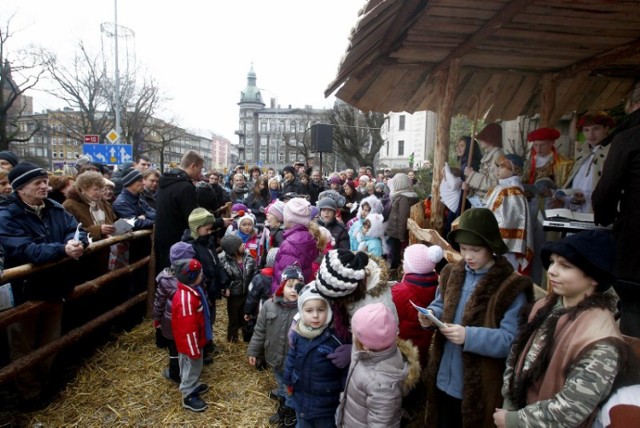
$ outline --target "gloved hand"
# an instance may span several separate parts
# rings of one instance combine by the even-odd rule
[[[341,369],[346,367],[350,364],[351,356],[352,344],[344,344],[337,347],[333,353],[326,355],[336,367]]]

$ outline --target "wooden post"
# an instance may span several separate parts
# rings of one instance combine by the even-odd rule
[[[551,74],[544,74],[541,80],[542,88],[541,94],[540,117],[540,122],[539,127],[549,127],[555,125],[550,122],[553,115],[556,99],[556,83]]]
[[[446,77],[443,75],[440,86],[442,94],[442,101],[438,113],[438,119],[436,139],[436,146],[434,152],[434,159],[432,189],[431,193],[432,197],[431,204],[431,228],[435,229],[442,232],[443,228],[443,204],[441,204],[439,187],[442,180],[444,165],[448,158],[450,128],[452,113],[457,92],[461,63],[461,58],[455,58],[451,60]]]

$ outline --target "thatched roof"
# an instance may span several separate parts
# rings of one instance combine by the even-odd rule
[[[438,76],[447,73],[451,59],[462,58],[453,113],[474,116],[478,98],[480,116],[487,114],[487,120],[509,120],[521,115],[533,115],[540,112],[542,87],[552,88],[553,108],[547,115],[551,124],[568,112],[610,108],[620,103],[640,73],[640,3],[634,0],[369,0],[352,32],[350,45],[340,65],[337,76],[324,93],[328,96],[337,90],[337,97],[365,111],[438,111],[443,92],[437,90]]]

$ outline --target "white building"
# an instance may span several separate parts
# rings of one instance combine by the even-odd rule
[[[390,112],[381,132],[385,142],[379,153],[378,168],[409,168],[411,154],[413,153],[413,168],[419,168],[427,159],[432,163],[436,137],[436,130],[437,118],[436,113],[428,111],[422,111],[411,114],[404,112],[400,113]]]

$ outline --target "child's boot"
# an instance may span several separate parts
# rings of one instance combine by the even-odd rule
[[[283,422],[285,413],[285,402],[284,398],[280,397],[279,398],[279,404],[276,413],[273,414],[269,419],[269,423],[273,425],[277,425],[281,426]]]
[[[285,406],[284,411],[283,422],[282,426],[287,427],[292,427],[296,426],[297,420],[297,418],[295,410],[291,407]]]

